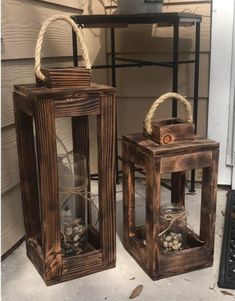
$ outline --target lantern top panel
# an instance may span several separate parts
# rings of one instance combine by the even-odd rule
[[[85,93],[86,94],[106,94],[113,93],[116,91],[114,87],[109,86],[92,83],[90,86],[83,87],[82,85],[81,87],[75,86],[50,88],[44,87],[38,87],[34,84],[29,84],[15,85],[14,87],[14,91],[23,94],[28,97],[40,99],[45,98],[52,97],[50,98],[55,99],[67,97],[76,97],[77,95]]]
[[[145,137],[144,137],[142,133],[135,134],[129,135],[123,137],[123,141],[130,143],[134,146],[140,148],[142,152],[146,153],[148,155],[154,156],[175,155],[185,153],[190,153],[215,149],[219,149],[219,143],[215,141],[211,140],[198,136],[195,137],[195,140],[188,140],[177,142],[170,144],[163,144],[161,145]]]

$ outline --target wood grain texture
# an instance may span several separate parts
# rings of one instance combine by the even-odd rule
[[[35,125],[37,149],[38,170],[39,184],[40,202],[42,225],[42,253],[45,260],[45,277],[47,281],[52,280],[58,280],[61,276],[61,260],[60,229],[60,220],[58,202],[59,197],[58,194],[58,180],[57,161],[56,136],[54,106],[53,100],[49,99],[44,99],[46,100],[35,101]]]
[[[160,245],[160,238],[158,235],[160,232],[160,193],[161,189],[160,174],[160,159],[155,160],[153,157],[147,156],[146,159],[146,169],[145,167],[146,173],[146,268],[149,274],[150,275],[154,275],[159,264],[158,260],[160,251],[159,247]]]
[[[218,151],[219,145],[217,142],[198,137],[195,140],[178,142],[166,145],[160,145],[148,139],[144,138],[142,133],[123,137],[123,166],[124,182],[123,180],[124,202],[123,210],[124,218],[124,243],[125,247],[147,274],[154,280],[160,279],[182,273],[197,269],[211,266],[213,262],[213,258],[216,202],[216,193],[218,166]],[[186,243],[181,251],[165,253],[161,249],[161,243],[159,235],[160,229],[159,221],[160,217],[160,185],[161,173],[172,173],[172,186],[171,201],[179,205],[184,206],[185,192],[185,171],[198,168],[203,168],[200,236],[192,234],[191,230],[187,229],[187,236]],[[146,172],[146,226],[138,227],[131,224],[129,209],[135,206],[133,198],[135,191],[131,180],[128,183],[128,175],[130,178],[130,164],[144,168]],[[130,235],[130,226],[132,226],[132,235]],[[142,165],[145,160],[145,166]],[[199,239],[204,241],[199,242]]]
[[[97,123],[98,161],[98,167],[99,181],[98,185],[99,189],[100,209],[100,225],[101,245],[103,252],[104,262],[107,264],[113,264],[116,260],[116,222],[115,207],[116,192],[115,161],[115,126],[116,104],[115,95],[111,94],[109,95],[101,95],[101,114],[97,118]]]
[[[21,184],[22,202],[24,214],[24,221],[26,233],[26,239],[30,238],[35,240],[40,246],[42,243],[40,216],[40,210],[38,190],[36,157],[34,141],[34,136],[33,121],[32,117],[16,109],[15,112],[17,139],[19,166]],[[14,94],[14,104],[21,101],[25,102],[25,98],[19,95]]]
[[[123,142],[122,147],[122,154],[123,162],[122,160],[123,171],[122,175],[123,191],[123,224],[124,242],[127,247],[129,241],[129,237],[135,235],[135,196],[134,189],[135,191],[134,169],[134,164],[129,160],[128,151],[128,146],[127,144]]]
[[[218,167],[219,151],[215,150],[212,155],[212,164],[208,167],[203,169],[202,181],[201,202],[201,207],[200,230],[200,239],[204,241],[206,246],[211,250],[213,255],[214,246],[215,226],[216,203],[217,187]]]
[[[27,243],[27,254],[42,276],[48,286],[49,285],[83,276],[115,266],[116,256],[115,229],[116,231],[115,218],[115,122],[116,105],[114,88],[101,85],[80,88],[78,87],[49,89],[32,85],[15,86],[15,98],[23,103],[15,106],[16,114],[22,116],[22,126],[18,141],[21,136],[26,137],[27,129],[25,125],[28,121],[32,122],[32,116],[22,113],[21,109],[28,112],[23,102],[26,98],[29,106],[34,101],[33,113],[35,121],[36,149],[37,153],[38,167],[32,169],[38,172],[38,186],[40,198],[40,205],[35,220],[39,218],[41,228],[37,231],[42,236],[41,243],[30,234]],[[97,118],[97,131],[99,166],[99,225],[100,235],[95,231],[89,229],[89,239],[94,240],[93,248],[84,254],[68,258],[64,258],[61,253],[60,230],[60,217],[58,197],[57,156],[56,133],[56,104],[67,97],[78,106],[79,110],[75,108],[77,115],[73,117],[71,126],[74,150],[87,155],[89,160],[89,133],[87,107],[78,105],[77,96],[85,94],[88,100],[94,99],[94,103],[99,105],[98,111],[91,102],[88,109],[89,115],[96,114]],[[21,168],[21,179],[23,191],[27,191],[27,184],[24,177],[32,176],[31,182],[36,180],[36,176],[31,173],[25,174],[27,170]],[[20,143],[19,148],[20,162],[25,162],[29,154],[23,150],[26,144]],[[27,199],[36,199],[29,193],[26,197],[23,193],[24,205]],[[33,232],[32,224],[27,221],[26,226],[28,232]],[[28,137],[33,145],[34,140],[32,133]],[[32,210],[29,203],[24,212]],[[73,110],[68,103],[69,110]],[[64,115],[67,116],[65,107]],[[36,152],[31,150],[30,154]]]
[[[166,157],[162,158],[160,171],[163,175],[165,173],[174,172],[185,171],[189,169],[194,169],[207,167],[211,165],[212,161],[212,154],[209,150],[204,152],[194,153],[188,154],[184,154],[170,157]]]
[[[185,140],[193,140],[195,136],[195,126],[194,124],[189,122],[185,122],[182,120],[178,118],[170,118],[166,119],[160,119],[151,122],[152,126],[152,133],[149,135],[147,132],[145,126],[145,122],[143,130],[144,134],[147,138],[151,139],[159,144],[167,144]]]
[[[1,227],[1,256],[3,255],[10,249],[25,235],[25,230],[23,220],[23,213],[21,199],[21,195],[20,186],[18,185],[2,195],[1,204],[1,212],[2,216]]]

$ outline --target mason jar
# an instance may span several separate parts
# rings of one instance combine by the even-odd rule
[[[187,233],[187,217],[185,208],[180,206],[176,204],[167,204],[160,207],[160,232],[159,237],[160,235],[161,248],[164,253],[181,251],[186,247]]]

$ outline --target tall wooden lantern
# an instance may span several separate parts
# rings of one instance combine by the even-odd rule
[[[116,256],[115,243],[115,116],[115,90],[111,87],[95,84],[79,84],[82,68],[78,78],[75,70],[64,70],[60,74],[59,69],[50,70],[52,86],[48,87],[48,80],[35,85],[18,85],[14,87],[14,103],[22,197],[26,235],[27,254],[41,275],[45,282],[49,285],[83,276],[110,268],[115,267]],[[97,116],[98,176],[98,195],[94,201],[90,193],[91,187],[89,176],[89,124],[88,120],[90,115]],[[57,151],[56,118],[71,118],[73,152],[58,156]],[[68,20],[63,16],[57,16],[52,20],[62,19]],[[62,74],[66,71],[67,75]]]
[[[205,267],[211,266],[213,262],[215,223],[217,177],[219,146],[217,142],[194,135],[194,126],[192,122],[191,108],[189,103],[181,96],[175,93],[168,93],[159,98],[152,106],[146,118],[144,125],[144,133],[130,135],[123,137],[123,179],[124,243],[125,247],[149,276],[154,280]],[[185,172],[194,169],[202,168],[201,207],[199,233],[194,232],[187,221],[187,210],[185,210]],[[152,123],[152,118],[157,107],[168,98],[175,98],[182,101],[187,111],[187,120],[183,121],[177,118],[161,120]],[[141,169],[146,175],[146,220],[142,225],[137,225],[136,220],[137,208],[136,204],[134,172]],[[172,173],[171,188],[171,199],[170,204],[161,205],[161,175]]]

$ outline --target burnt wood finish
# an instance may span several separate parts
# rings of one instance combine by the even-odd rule
[[[14,94],[15,116],[15,121],[17,136],[19,168],[20,173],[21,183],[22,202],[24,214],[24,221],[26,233],[26,237],[36,240],[39,245],[42,245],[42,231],[40,222],[39,209],[39,200],[38,193],[37,176],[36,169],[37,171],[36,161],[34,141],[33,124],[33,118],[22,111],[16,109],[18,103],[22,102],[25,106],[26,98],[20,95]]]
[[[195,139],[172,143],[167,145],[163,144],[159,144],[143,136],[143,134],[133,134],[135,135],[124,136],[122,141],[123,153],[123,202],[124,246],[148,275],[154,280],[163,278],[197,269],[211,266],[213,262],[215,222],[217,177],[218,165],[219,144],[214,141],[199,137],[195,137]],[[200,236],[194,234],[188,229],[187,245],[185,249],[176,253],[163,253],[160,248],[159,230],[160,204],[160,176],[165,173],[172,173],[172,202],[183,205],[185,201],[185,171],[189,170],[201,167],[203,171],[202,188],[201,217],[200,224]],[[138,166],[146,171],[146,226],[136,227],[134,223],[135,219],[135,202],[134,197],[135,191],[133,174],[134,166]],[[199,242],[198,239],[205,242]]]
[[[14,103],[17,137],[19,162],[25,225],[26,229],[26,240],[27,254],[43,278],[47,285],[58,283],[107,269],[115,266],[116,259],[115,230],[115,128],[115,88],[93,84],[88,87],[63,87],[55,88],[37,87],[33,85],[19,85],[14,88]],[[72,131],[74,151],[84,154],[88,159],[89,166],[89,132],[88,115],[97,115],[97,131],[99,166],[99,210],[100,216],[99,223],[100,231],[90,228],[88,237],[92,244],[85,254],[69,257],[63,257],[61,253],[60,231],[60,217],[58,191],[57,158],[55,123],[56,117],[72,117]],[[33,122],[35,122],[35,139],[33,129]]]
[[[98,176],[99,180],[98,184],[99,190],[100,207],[99,207],[101,246],[103,253],[103,257],[104,263],[108,266],[113,264],[116,260],[116,251],[115,253],[116,245],[116,205],[115,201],[116,189],[115,164],[115,125],[116,105],[115,100],[112,94],[107,95],[103,94],[101,97],[101,114],[97,116],[97,129],[98,151]]]
[[[146,130],[144,125],[144,135],[150,139],[157,142],[159,144],[167,144],[174,143],[177,141],[189,140],[193,140],[195,137],[195,125],[192,123],[186,122],[180,119],[176,118],[171,118],[167,119],[160,119],[156,121],[152,122],[152,133],[151,135],[147,134]]]
[[[81,67],[70,67],[66,68],[45,68],[41,69],[42,73],[44,74],[46,78],[45,80],[41,80],[36,77],[36,82],[37,86],[44,86],[50,88],[56,87],[75,86],[83,87],[86,86],[90,86],[91,80],[91,71],[88,69]]]

